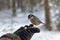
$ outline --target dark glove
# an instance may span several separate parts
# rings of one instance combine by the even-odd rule
[[[26,25],[23,27],[22,27],[13,33],[19,36],[22,40],[30,40],[34,33],[39,33],[41,31],[37,28],[34,28],[32,24],[28,25],[30,26]]]

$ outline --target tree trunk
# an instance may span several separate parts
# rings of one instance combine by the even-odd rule
[[[11,15],[16,16],[16,11],[15,0],[12,0],[12,8],[13,14]]]
[[[17,5],[19,9],[20,7],[20,0],[17,0]]]
[[[10,0],[7,0],[7,6],[9,10],[10,8]]]
[[[44,4],[45,6],[45,14],[46,24],[46,28],[49,30],[51,30],[51,27],[50,22],[51,24],[50,15],[50,10],[48,2],[48,0],[45,0]]]
[[[21,0],[21,12],[23,12],[23,0]]]
[[[33,10],[34,0],[30,0],[30,4],[31,8],[30,7],[30,12],[33,13]]]
[[[25,0],[21,0],[20,4],[21,2],[21,12],[25,12]]]
[[[4,9],[5,5],[4,2],[6,0],[2,1],[4,0],[0,0],[0,10]]]
[[[2,7],[2,4],[1,0],[0,1],[0,11]]]
[[[59,10],[59,14],[57,19],[58,23],[57,26],[59,32],[60,30],[60,8]]]

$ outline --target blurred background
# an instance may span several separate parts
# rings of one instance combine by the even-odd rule
[[[57,33],[57,34],[60,33],[60,0],[0,0],[0,33],[2,35],[6,33],[12,33],[22,26],[31,24],[31,22],[28,20],[28,16],[29,14],[32,14],[38,17],[44,24],[41,27],[39,27],[41,29],[42,33],[45,33],[45,34],[48,33],[47,35],[49,35],[50,32],[53,31],[54,33],[52,34],[53,35],[54,33]],[[56,39],[53,37],[54,39],[49,38],[48,40],[60,40],[60,36],[59,37],[57,37],[57,39]],[[44,38],[44,36],[41,38],[41,40],[45,40]],[[35,37],[32,38],[32,40],[34,40]],[[45,33],[45,31],[50,31]],[[40,36],[38,38],[40,38],[41,37],[41,33]],[[40,39],[35,39],[35,40],[40,40]],[[46,40],[47,40],[47,37]],[[44,32],[43,31],[44,31]],[[43,34],[42,35],[43,35]],[[59,34],[60,35],[60,34]],[[45,35],[46,36],[46,35]],[[50,36],[51,37],[51,36]]]

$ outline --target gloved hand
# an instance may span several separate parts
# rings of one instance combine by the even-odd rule
[[[30,26],[26,25],[23,27],[22,27],[13,33],[19,36],[22,40],[30,40],[31,38],[34,34],[35,33],[39,33],[41,31],[37,28],[34,28],[32,24],[28,25]]]

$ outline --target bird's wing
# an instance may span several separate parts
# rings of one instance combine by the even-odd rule
[[[39,18],[35,16],[33,16],[36,21],[41,22]]]

